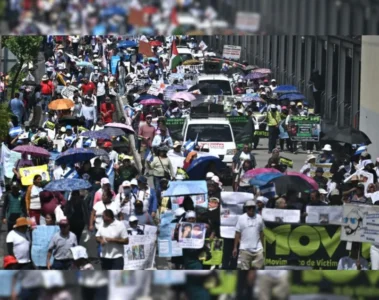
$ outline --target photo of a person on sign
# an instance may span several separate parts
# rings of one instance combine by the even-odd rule
[[[195,239],[202,239],[203,237],[203,228],[201,224],[195,224],[194,226],[193,224],[192,234],[192,238]]]
[[[182,228],[182,239],[186,239],[191,238],[192,234],[192,225],[190,224],[184,224]]]

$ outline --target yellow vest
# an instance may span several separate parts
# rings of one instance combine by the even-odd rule
[[[274,115],[272,112],[268,112],[267,115],[268,122],[268,126],[275,126],[279,125],[279,124],[281,121],[281,117],[279,112],[276,112]]]
[[[237,279],[238,271],[230,271],[220,270],[219,273],[220,285],[210,289],[209,291],[211,295],[217,295],[226,294],[230,295],[235,293],[237,288]]]

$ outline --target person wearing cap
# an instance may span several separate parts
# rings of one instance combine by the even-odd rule
[[[79,246],[72,247],[70,248],[72,255],[73,259],[73,263],[76,268],[77,269],[81,271],[86,270],[91,270],[91,271],[95,270],[95,269],[88,259],[88,254],[86,248],[82,246],[78,245]]]
[[[111,200],[116,196],[112,190],[108,178],[102,178],[101,183],[101,187],[95,194],[93,202],[93,208],[89,227],[93,229],[93,225],[96,220],[96,229],[102,222],[102,212],[106,209],[112,209],[117,216],[120,210],[119,203]]]
[[[239,217],[236,226],[235,241],[234,243],[233,256],[237,257],[239,247],[238,265],[238,269],[243,270],[258,269],[262,269],[264,265],[264,258],[262,240],[263,242],[264,236],[263,231],[265,227],[262,217],[258,214],[256,214],[256,203],[252,200],[248,200],[244,206],[246,213],[245,213]]]
[[[270,88],[273,93],[274,91],[277,87],[277,84],[276,79],[271,79],[271,83]]]
[[[107,96],[106,95],[105,100],[100,106],[100,113],[104,124],[107,124],[113,122],[113,114],[116,112],[115,107],[111,100],[109,96]]]
[[[90,97],[85,97],[84,100],[84,105],[81,106],[81,109],[79,114],[79,118],[82,117],[84,118],[85,122],[85,127],[90,130],[97,121],[97,113],[96,106],[95,108],[92,104],[92,101]]]
[[[281,117],[279,111],[278,113],[277,108],[275,104],[271,104],[270,107],[270,111],[267,112],[267,117],[269,129],[269,148],[268,153],[272,153],[273,149],[276,148],[276,143],[279,136],[279,125],[281,121]]]
[[[30,222],[24,217],[18,218],[13,226],[13,230],[12,230],[7,234],[6,239],[8,254],[14,256],[17,260],[20,269],[25,270],[29,270],[34,268],[31,262],[30,252],[31,248],[31,235],[29,230]]]
[[[73,129],[71,125],[66,125],[66,135],[64,140],[65,142],[66,147],[70,148],[73,144],[77,138],[77,136],[73,131]]]
[[[133,163],[132,165],[133,157],[125,155],[121,160],[119,156],[119,158],[122,162],[120,166],[119,167],[115,169],[115,190],[117,191],[122,182],[132,180],[132,179],[137,177],[139,173],[137,169]]]
[[[334,158],[333,151],[332,153],[332,148],[330,144],[326,144],[321,150],[323,151],[318,157],[316,161],[318,163],[333,163],[335,159]]]
[[[210,181],[212,178],[213,177],[216,175],[212,172],[208,172],[207,174],[206,172],[206,181]]]
[[[116,219],[114,212],[110,208],[103,211],[102,217],[103,221],[98,230],[96,234],[96,240],[101,246],[101,264],[102,270],[124,270],[124,245],[127,245],[129,243],[127,230],[124,224]]]
[[[182,143],[178,141],[175,141],[173,145],[173,149],[169,150],[168,155],[171,156],[180,157],[184,157],[184,155],[182,149]]]
[[[318,191],[320,195],[320,200],[321,202],[326,204],[327,206],[329,203],[327,197],[328,193],[325,189],[319,188]]]
[[[324,172],[323,168],[319,167],[317,167],[315,172],[315,176],[312,178],[316,181],[320,188],[326,189],[327,187],[328,180],[327,178],[323,176]]]
[[[125,220],[127,220],[134,212],[134,203],[137,201],[136,196],[132,190],[131,183],[130,181],[124,180],[121,186],[122,190],[118,193],[114,200],[120,208],[120,219]]]
[[[263,196],[258,196],[255,201],[256,201],[257,207],[257,213],[261,215],[262,215],[262,211],[264,207],[265,209],[267,202],[268,204],[269,199]]]
[[[308,155],[304,165],[303,166],[300,170],[300,174],[301,173],[309,177],[311,177],[311,173],[312,165],[315,164],[316,160],[316,157],[313,155]]]
[[[59,224],[60,231],[54,234],[49,244],[46,262],[47,268],[49,270],[69,270],[72,264],[72,260],[71,247],[77,246],[77,238],[74,233],[70,232],[70,228],[69,223],[67,219],[62,219]],[[51,257],[54,257],[53,264],[51,264]]]
[[[129,224],[129,228],[127,228],[127,232],[129,236],[143,235],[144,234],[143,230],[139,227],[139,220],[135,215],[131,215],[128,220]]]
[[[8,232],[10,232],[15,224],[17,219],[23,216],[27,216],[25,197],[21,193],[20,184],[16,181],[11,182],[11,190],[4,195],[4,201],[2,211],[2,218],[3,224],[7,224],[8,228]]]

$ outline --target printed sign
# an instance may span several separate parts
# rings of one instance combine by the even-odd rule
[[[242,48],[241,46],[228,45],[224,45],[223,49],[223,53],[222,55],[224,59],[237,60],[239,60],[241,56],[241,52]]]
[[[176,285],[185,284],[186,280],[186,273],[178,270],[156,270],[152,273],[154,274],[153,281],[154,285],[163,285],[167,286],[172,285]]]
[[[340,240],[341,231],[341,227],[337,225],[315,225],[293,224],[281,224],[266,222],[264,231],[265,237],[265,265],[279,267],[285,269],[285,266],[291,266],[306,267],[315,269],[336,270],[340,259],[341,258],[350,254],[346,247],[346,243]],[[367,259],[370,257],[370,248],[371,244],[363,243],[361,256]]]
[[[182,248],[180,248],[178,243],[174,237],[176,225],[179,223],[171,223],[173,220],[173,215],[170,211],[161,215],[161,220],[159,228],[158,243],[158,257],[175,257],[183,255]]]
[[[379,244],[379,206],[366,205],[346,204],[343,207],[343,212],[341,232],[341,240],[345,241],[354,242],[369,242],[375,244]]]
[[[16,152],[11,150],[4,144],[2,144],[1,151],[1,163],[3,164],[4,172],[4,176],[8,178],[13,178],[14,174],[13,169],[18,160],[21,159],[21,153]]]
[[[280,156],[279,163],[280,164],[286,166],[290,168],[293,168],[293,160],[287,158],[281,157]]]
[[[59,232],[59,226],[37,226],[32,232],[32,240],[31,257],[34,264],[39,267],[46,267],[46,260],[48,251],[48,247],[51,240],[55,233]],[[53,256],[50,262],[53,263]]]
[[[237,12],[236,17],[235,26],[237,30],[239,30],[251,33],[255,33],[259,31],[260,27],[261,20],[261,16],[259,13],[249,12]]]
[[[206,265],[218,266],[222,264],[223,253],[224,241],[223,239],[215,239],[211,240],[206,238],[204,246],[205,250],[200,257],[200,260],[202,260],[203,264]]]
[[[48,165],[43,165],[39,166],[23,168],[18,169],[21,176],[21,181],[23,186],[28,186],[33,184],[33,180],[35,175],[41,175],[42,179],[42,181],[50,181],[50,177],[48,169]]]
[[[306,209],[307,216],[306,217],[306,223],[317,224],[330,224],[341,225],[343,213],[343,207],[341,206],[328,206],[326,210],[324,206],[307,206]]]
[[[288,134],[292,141],[307,142],[318,142],[320,137],[321,126],[320,124],[321,120],[319,116],[306,117],[300,116],[292,116],[289,122],[289,127]]]
[[[177,140],[181,141],[183,140],[182,133],[184,123],[185,119],[183,118],[170,118],[166,120],[166,125],[169,131],[169,133],[173,141]]]
[[[268,138],[269,136],[269,132],[265,130],[256,130],[254,131],[254,135],[255,137],[264,138]]]
[[[316,163],[311,165],[311,169],[310,173],[311,177],[313,177],[315,176],[315,172],[318,167],[322,168],[324,172],[323,176],[327,178],[331,178],[333,175],[334,174],[330,173],[330,168],[331,170],[332,164],[330,163]]]
[[[200,249],[204,246],[204,242],[206,230],[206,228],[205,224],[201,223],[181,223],[179,227],[179,245],[181,248],[192,249]]]
[[[109,279],[109,291],[108,298],[114,300],[132,300],[136,299],[141,296],[145,288],[147,277],[145,272],[116,271],[106,272],[106,275]]]
[[[263,208],[262,213],[262,218],[264,221],[280,223],[299,223],[300,221],[300,210],[275,209],[267,208]]]
[[[135,236],[129,236],[129,244],[124,246],[125,253],[124,256],[124,270],[142,270],[152,268],[155,256],[155,242],[156,238],[155,235],[137,235]]]
[[[64,98],[68,99],[72,99],[74,95],[74,91],[76,91],[79,89],[74,86],[71,85],[66,87],[62,90],[61,94],[63,97]]]

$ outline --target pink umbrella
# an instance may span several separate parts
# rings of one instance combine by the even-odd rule
[[[145,99],[140,102],[140,104],[147,106],[156,106],[165,104],[162,102],[164,101],[162,101],[158,99]]]
[[[265,68],[258,68],[260,69],[256,69],[251,72],[255,73],[268,74],[270,74],[273,72],[269,69]]]
[[[29,154],[33,156],[46,157],[50,157],[50,153],[45,149],[44,148],[31,145],[22,145],[14,148],[13,151],[25,154]]]
[[[293,176],[297,176],[308,182],[316,191],[317,189],[318,191],[319,187],[316,181],[312,178],[307,176],[307,175],[297,172],[291,171],[287,171],[286,174],[287,175]]]
[[[106,127],[110,127],[124,129],[129,131],[133,133],[134,134],[135,132],[133,128],[132,127],[132,126],[121,123],[109,123],[104,126]]]
[[[178,100],[191,101],[196,100],[196,98],[192,93],[188,92],[177,92],[172,96],[172,100]]]
[[[256,177],[258,175],[265,173],[280,173],[280,171],[276,169],[272,168],[258,168],[256,169],[250,170],[246,172],[243,176],[244,179],[250,179]]]

